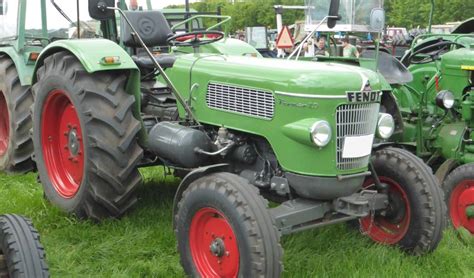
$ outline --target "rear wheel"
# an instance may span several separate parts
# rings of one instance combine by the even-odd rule
[[[371,161],[381,182],[386,185],[389,198],[388,208],[382,212],[376,212],[359,220],[361,231],[376,242],[391,245],[398,245],[404,250],[417,256],[435,250],[440,241],[445,224],[445,207],[442,201],[442,193],[436,179],[429,168],[417,157],[405,150],[393,148],[388,148],[376,152]],[[373,178],[369,177],[365,182],[364,188],[376,190]]]
[[[448,175],[443,184],[443,189],[445,193],[445,201],[448,207],[449,217],[451,223],[456,229],[463,228],[467,229],[472,234],[474,234],[474,164],[470,163],[458,167]]]
[[[31,277],[49,277],[48,267],[45,260],[45,252],[40,242],[40,238],[38,233],[29,220],[23,217],[15,215],[0,215],[0,277],[5,278],[22,277],[26,278]]]
[[[35,157],[41,182],[47,199],[67,212],[71,212],[80,217],[87,217],[97,220],[107,217],[119,217],[137,201],[134,192],[142,180],[136,167],[144,154],[136,139],[141,126],[131,113],[136,99],[125,91],[127,76],[125,72],[103,72],[88,74],[77,59],[67,52],[59,52],[45,59],[44,65],[38,70],[38,83],[33,86],[36,97],[33,113],[34,125],[33,139],[35,147]]]
[[[267,208],[267,201],[261,197],[257,189],[242,178],[231,174],[219,173],[203,177],[191,183],[184,193],[178,205],[178,210],[175,218],[178,247],[181,257],[181,262],[187,274],[193,277],[279,277],[282,270],[282,251],[279,241],[279,235],[273,219]]]
[[[6,57],[0,57],[0,170],[10,172],[27,172],[33,169],[33,164],[31,158],[33,150],[33,145],[30,135],[30,131],[32,124],[30,113],[30,107],[34,101],[29,86],[21,86],[19,77],[13,61]]]

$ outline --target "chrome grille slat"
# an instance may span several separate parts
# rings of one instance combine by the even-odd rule
[[[275,103],[273,94],[269,91],[238,87],[230,85],[215,83],[209,83],[207,90],[206,101],[208,107],[221,110],[267,119],[272,119],[274,115],[274,103]]]
[[[377,122],[380,103],[358,103],[356,104],[344,104],[337,107],[336,112],[336,142],[337,168],[340,170],[347,170],[359,168],[366,166],[369,161],[370,155],[357,158],[342,158],[344,138],[350,136],[361,136],[374,134]]]

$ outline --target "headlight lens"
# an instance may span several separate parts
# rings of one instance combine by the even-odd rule
[[[384,113],[379,113],[379,115],[377,125],[377,136],[382,139],[388,139],[393,134],[395,125],[393,118],[390,114]]]
[[[322,147],[326,146],[330,141],[331,139],[332,133],[331,128],[328,122],[326,121],[321,120],[314,123],[311,129],[311,136],[312,140],[317,146]]]
[[[436,104],[440,107],[444,109],[451,109],[454,105],[455,100],[454,97],[453,93],[447,90],[443,90],[439,92],[436,97]]]

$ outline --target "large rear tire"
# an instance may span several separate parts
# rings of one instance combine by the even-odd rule
[[[474,235],[474,163],[470,163],[459,166],[450,173],[445,180],[442,187],[445,193],[445,200],[448,210],[449,219],[454,228],[458,229],[462,227],[468,230],[472,234]]]
[[[127,73],[118,71],[108,72],[87,73],[80,62],[68,52],[58,52],[46,58],[43,65],[38,71],[38,82],[34,85],[35,101],[33,112],[33,140],[35,148],[35,158],[41,182],[47,199],[64,210],[72,213],[81,218],[91,218],[97,220],[109,217],[120,217],[136,202],[135,189],[142,182],[137,166],[143,156],[143,150],[138,146],[137,137],[142,125],[133,117],[132,108],[135,102],[134,97],[125,91]]]
[[[33,150],[33,144],[30,135],[30,130],[32,126],[32,122],[30,112],[30,107],[33,103],[33,97],[29,86],[21,86],[20,80],[15,65],[12,60],[3,55],[0,59],[0,171],[25,173],[33,169],[33,164],[31,157]]]
[[[241,177],[226,173],[210,174],[192,182],[184,192],[182,198],[179,202],[175,220],[176,225],[175,230],[178,241],[178,249],[181,256],[181,263],[189,277],[279,277],[282,271],[282,249],[279,242],[280,236],[273,219],[267,207],[268,203],[259,193],[257,189]]]
[[[45,253],[40,241],[40,237],[30,220],[20,216],[14,215],[0,215],[0,277],[7,278],[49,277],[48,267],[45,260]]]
[[[432,173],[431,169],[423,163],[423,161],[408,151],[395,148],[386,148],[376,152],[372,158],[372,162],[380,181],[388,186],[389,205],[384,214],[374,213],[360,220],[360,230],[376,242],[391,245],[397,245],[403,250],[414,255],[421,255],[435,250],[441,239],[445,223],[446,208],[443,201],[443,193],[440,188],[438,181]],[[364,187],[368,189],[376,189],[373,178],[369,177],[365,182]]]

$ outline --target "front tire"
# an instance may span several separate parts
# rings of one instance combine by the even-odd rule
[[[0,171],[5,171],[11,173],[15,172],[24,173],[33,170],[33,163],[31,159],[33,151],[33,144],[30,135],[30,130],[32,126],[32,121],[30,113],[30,107],[33,103],[33,97],[29,86],[23,86],[21,85],[18,73],[12,60],[4,56],[0,58]]]
[[[403,250],[415,255],[421,255],[435,250],[441,239],[443,230],[445,226],[445,207],[442,199],[443,194],[436,179],[429,168],[418,157],[407,151],[395,148],[386,148],[376,152],[372,158],[372,162],[380,181],[388,186],[389,205],[384,214],[376,212],[359,220],[361,231],[376,242],[391,245],[397,245]],[[376,189],[373,178],[369,177],[365,182],[364,187],[368,189]]]
[[[178,249],[181,256],[181,263],[187,274],[192,277],[279,277],[282,270],[282,250],[279,241],[279,234],[267,207],[267,201],[261,197],[257,189],[241,177],[226,173],[210,174],[192,182],[184,192],[182,198],[178,204],[178,210],[175,216],[176,227],[175,231],[178,241]]]
[[[45,277],[49,277],[48,267],[45,260],[45,252],[40,242],[40,238],[38,233],[29,220],[23,217],[16,215],[0,215],[0,277],[12,278]]]
[[[46,58],[44,64],[38,71],[38,82],[33,87],[36,97],[33,113],[34,124],[33,129],[33,140],[35,148],[35,157],[40,179],[47,199],[65,211],[72,213],[81,218],[90,218],[97,220],[109,217],[120,217],[136,202],[135,189],[142,182],[137,166],[144,154],[137,141],[138,132],[141,128],[140,123],[132,116],[132,108],[136,100],[125,91],[127,76],[126,72],[98,72],[91,74],[87,73],[79,61],[72,55],[67,52],[58,52]]]
[[[457,229],[463,227],[469,231],[474,236],[474,163],[469,163],[458,167],[449,174],[445,180],[442,187],[445,193],[445,201],[447,205],[449,218],[453,227]]]

